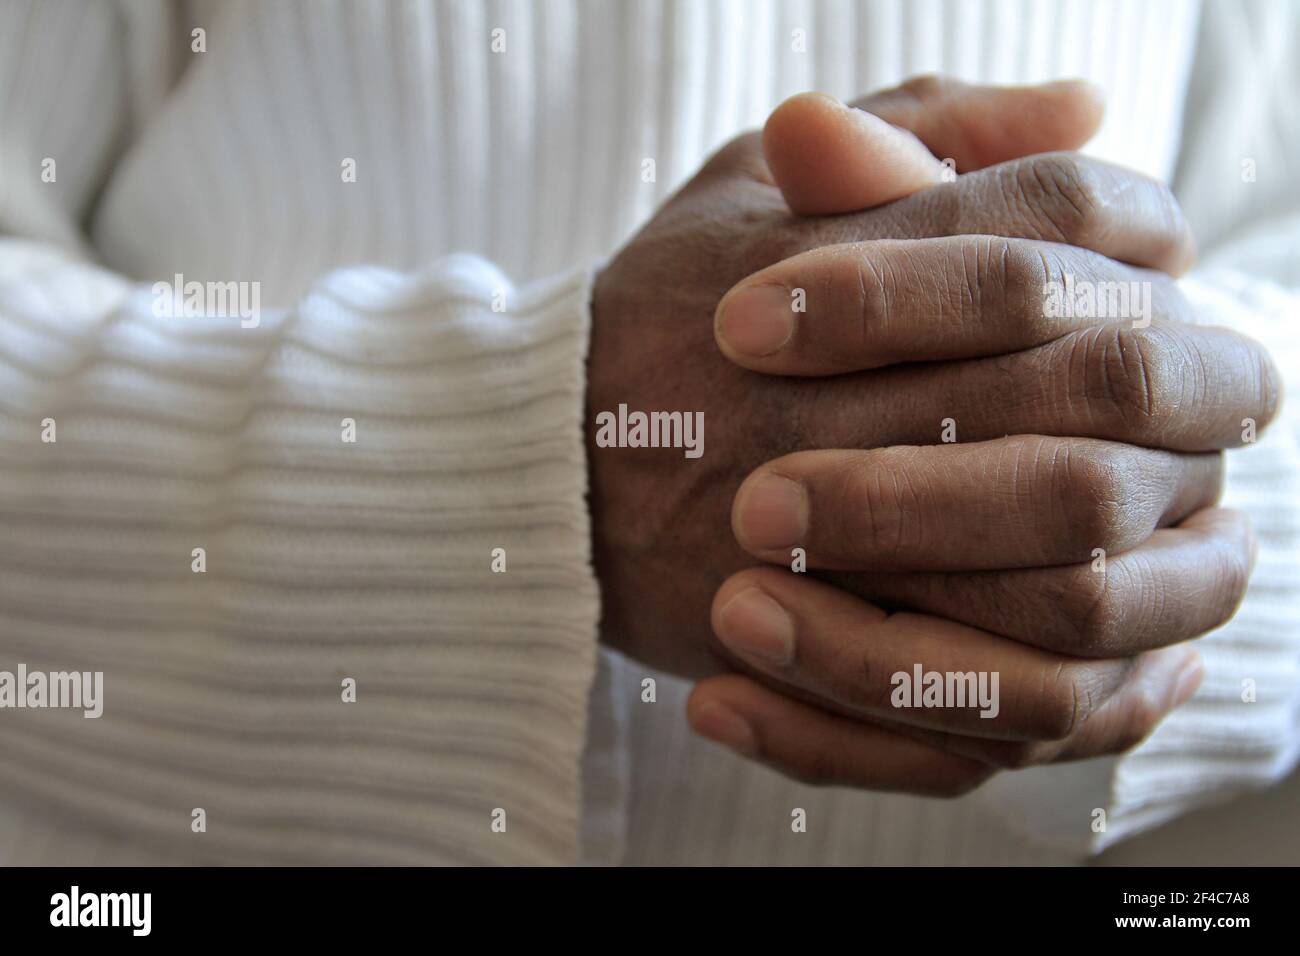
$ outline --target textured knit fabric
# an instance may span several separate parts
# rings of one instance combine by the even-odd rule
[[[1204,321],[1227,322],[1267,342],[1299,394],[1297,200],[1285,159],[1296,154],[1296,7],[1282,2],[793,2],[504,2],[8,3],[0,12],[0,668],[104,670],[105,712],[0,711],[0,862],[563,862],[579,858],[636,862],[1064,862],[1201,802],[1274,779],[1295,761],[1300,673],[1298,436],[1291,412],[1255,447],[1231,455],[1228,503],[1249,510],[1263,541],[1259,565],[1242,613],[1202,644],[1209,675],[1200,694],[1127,757],[1004,775],[983,791],[955,803],[805,788],[691,737],[683,717],[684,684],[660,674],[658,703],[639,703],[640,665],[607,654],[595,685],[597,592],[588,554],[582,400],[589,275],[713,149],[804,88],[850,98],[926,70],[995,83],[1084,75],[1111,91],[1106,124],[1089,151],[1175,183],[1202,245],[1204,266],[1185,284]],[[263,311],[254,327],[232,316],[158,317],[153,283],[257,282]],[[794,806],[808,809],[808,834],[789,832]],[[1094,807],[1108,809],[1107,831],[1092,832]],[[194,808],[206,810],[206,833],[191,829]],[[1243,680],[1256,682],[1257,701],[1242,703]]]
[[[581,371],[585,342],[585,276],[529,286],[494,314],[491,298],[508,286],[480,259],[444,259],[418,277],[365,268],[327,274],[293,309],[263,314],[256,330],[225,319],[161,318],[123,280],[41,251],[0,288],[4,355],[0,611],[7,668],[103,671],[106,684],[104,717],[33,710],[4,712],[0,742],[13,773],[5,790],[200,859],[551,862],[576,853],[579,759],[595,643],[581,440]],[[191,810],[204,808],[209,831],[198,841],[190,834]],[[0,252],[11,265],[29,251],[3,242]],[[56,424],[56,442],[40,443],[41,421]],[[496,809],[505,810],[506,833],[489,829]],[[343,701],[346,678],[356,681],[356,703]],[[490,570],[497,548],[504,550],[505,574]],[[193,571],[195,547],[205,549],[205,570]]]

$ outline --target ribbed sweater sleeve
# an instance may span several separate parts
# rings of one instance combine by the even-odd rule
[[[6,863],[95,860],[94,840],[104,859],[246,862],[553,863],[576,860],[587,692],[595,668],[597,593],[590,567],[582,430],[588,275],[582,268],[518,287],[481,257],[443,256],[410,273],[352,267],[323,274],[293,301],[248,316],[205,296],[197,314],[167,314],[176,290],[133,281],[97,266],[83,232],[99,187],[112,176],[163,81],[126,65],[164,62],[171,47],[164,7],[142,4],[11,4],[0,13],[3,129],[0,260],[0,670],[103,672],[103,717],[49,709],[0,710],[0,765],[4,766],[0,859]]]
[[[153,293],[50,249],[7,240],[0,252],[0,668],[103,671],[105,708],[97,722],[50,711],[8,711],[0,721],[0,746],[8,790],[178,854],[206,859],[558,862],[574,859],[587,691],[594,670],[596,593],[589,567],[582,420],[587,278],[581,273],[514,289],[490,264],[472,257],[448,257],[418,276],[359,268],[328,274],[293,308],[262,314],[255,329],[231,317],[156,317]],[[192,808],[206,809],[207,833],[191,833]]]

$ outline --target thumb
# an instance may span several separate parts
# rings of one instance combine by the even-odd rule
[[[1077,80],[1030,87],[973,86],[953,80],[923,77],[855,102],[853,108],[818,92],[797,95],[776,107],[763,130],[763,147],[768,168],[793,212],[805,215],[832,214],[864,209],[890,202],[942,181],[946,169],[937,157],[945,157],[962,172],[1044,151],[1076,149],[1094,135],[1102,114],[1102,99],[1095,87]]]
[[[803,93],[784,101],[770,116],[763,130],[763,148],[768,168],[792,211],[801,215],[823,215],[869,208],[896,200],[941,181],[944,167],[917,137],[869,112],[849,107],[822,93]]]

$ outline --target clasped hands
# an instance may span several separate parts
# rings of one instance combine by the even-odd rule
[[[1223,449],[1243,444],[1275,416],[1281,379],[1264,349],[1232,330],[1196,325],[1174,280],[1193,260],[1192,236],[1169,189],[1144,175],[1074,153],[1096,131],[1103,107],[1095,90],[1076,82],[999,89],[922,77],[849,106],[809,93],[779,106],[762,132],[743,135],[718,151],[596,278],[587,413],[617,407],[704,412],[708,452],[697,461],[667,449],[594,448],[588,428],[594,559],[603,599],[602,639],[647,664],[696,679],[687,714],[694,730],[804,781],[936,795],[961,794],[1001,769],[1122,752],[1196,691],[1203,669],[1188,641],[1226,622],[1244,596],[1256,543],[1244,515],[1219,507]],[[996,675],[997,712],[950,694],[979,675]],[[1064,313],[1046,307],[1049,290],[1091,293]],[[902,684],[937,674],[937,698]]]

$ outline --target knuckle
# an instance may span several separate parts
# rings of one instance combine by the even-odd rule
[[[1245,597],[1251,575],[1251,559],[1249,553],[1236,545],[1226,543],[1221,546],[1218,564],[1218,593],[1222,596],[1217,605],[1218,610],[1213,627],[1218,627],[1231,619]]]
[[[852,471],[840,499],[844,503],[838,512],[853,519],[839,523],[837,531],[841,548],[847,553],[854,553],[867,549],[879,559],[900,559],[913,550],[922,510],[928,503],[924,488],[917,486],[918,477],[904,462],[908,452],[902,450],[882,449],[876,451],[866,466]]]
[[[1071,153],[1051,153],[1032,157],[1012,165],[1009,170],[1013,195],[1018,197],[1043,238],[1088,247],[1095,244],[1102,226],[1104,212],[1107,204],[1096,171],[1088,160]]]
[[[996,255],[1001,283],[1009,297],[1038,301],[1041,297],[1043,288],[1051,278],[1052,272],[1047,260],[1034,246],[1027,242],[1004,239],[990,240],[990,260]]]
[[[831,698],[843,705],[872,712],[889,711],[891,686],[888,675],[878,667],[875,645],[868,641],[847,642],[831,666],[828,689]]]
[[[1125,430],[1130,437],[1161,439],[1171,427],[1175,410],[1181,407],[1182,389],[1178,374],[1171,374],[1172,359],[1164,337],[1148,329],[1140,331],[1122,323],[1090,328],[1078,335],[1075,341],[1081,355],[1083,400],[1088,403],[1090,412],[1100,411]]]
[[[843,264],[838,287],[844,290],[843,306],[844,314],[859,317],[861,342],[865,343],[873,338],[873,333],[886,333],[894,318],[891,303],[896,301],[893,286],[893,273],[879,265],[870,254],[848,256],[838,261]]]
[[[1121,550],[1134,543],[1145,517],[1140,508],[1140,498],[1132,493],[1130,473],[1117,456],[1109,452],[1085,447],[1067,453],[1065,500],[1068,531],[1078,543],[1080,552],[1090,554],[1096,547],[1109,552]]]
[[[1119,568],[1113,565],[1107,572],[1093,571],[1090,565],[1073,575],[1066,597],[1066,616],[1075,623],[1077,644],[1073,651],[1080,654],[1103,655],[1116,646],[1123,634],[1125,616],[1121,590],[1114,581]]]
[[[1033,730],[1041,740],[1063,740],[1071,736],[1093,708],[1093,692],[1079,677],[1074,666],[1062,663],[1046,671],[1034,708],[1032,723]]]
[[[1048,256],[1030,242],[1001,238],[991,238],[981,242],[980,247],[974,250],[975,268],[965,268],[968,285],[967,293],[983,314],[1009,317],[1027,324],[1042,324],[1044,311],[1043,307],[1044,295],[1053,274],[1053,265]]]
[[[1001,302],[997,304],[998,312],[1031,328],[1045,324],[1044,298],[1055,273],[1059,271],[1051,256],[1032,243],[1010,239],[993,239],[989,259],[996,255],[998,278],[995,287],[1001,286]]]

